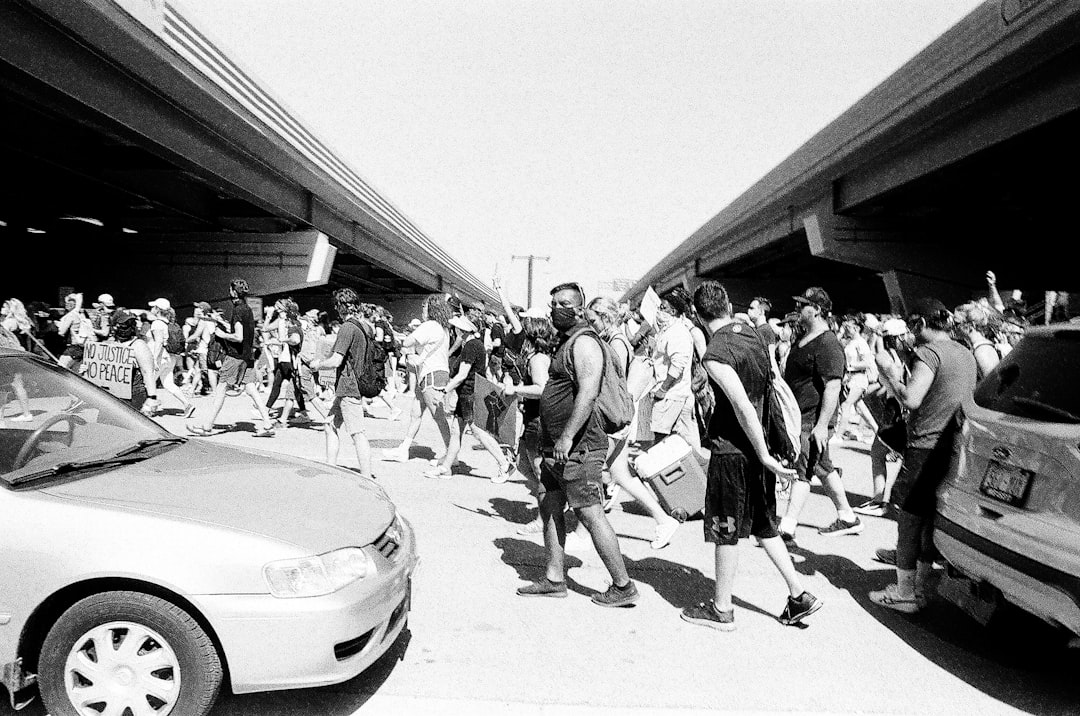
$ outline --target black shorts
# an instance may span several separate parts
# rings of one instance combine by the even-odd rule
[[[947,475],[953,450],[952,435],[946,435],[932,448],[917,448],[909,447],[904,451],[902,465],[890,495],[890,502],[894,507],[907,513],[923,517],[932,517],[936,510],[936,495],[937,489]]]
[[[463,423],[472,423],[474,418],[473,393],[463,395],[459,392],[457,398],[457,402],[454,411],[454,415],[458,417]]]
[[[765,539],[779,536],[776,512],[775,475],[764,470],[760,462],[741,453],[723,453],[713,452],[709,463],[704,513],[704,536],[706,541],[722,545],[736,545],[740,539],[752,536]]]
[[[835,469],[831,461],[828,445],[834,434],[834,427],[829,427],[825,448],[819,451],[811,439],[811,434],[814,424],[803,422],[800,439],[801,443],[799,456],[794,467],[797,473],[797,478],[802,481],[809,482],[815,476],[822,480]]]
[[[607,448],[591,450],[579,450],[569,455],[567,462],[558,464],[545,448],[541,463],[541,484],[546,492],[558,491],[565,493],[567,503],[571,508],[576,509],[603,504],[604,498],[602,475]]]

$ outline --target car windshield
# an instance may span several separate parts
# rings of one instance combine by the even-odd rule
[[[55,474],[74,474],[113,459],[128,462],[152,455],[151,447],[182,441],[121,401],[69,371],[25,355],[0,354],[0,480],[9,485]]]
[[[1080,332],[1071,329],[1026,335],[1018,344],[979,385],[974,396],[976,404],[982,407],[1015,416],[1055,423],[1080,423],[1080,382],[1074,379],[1074,369],[1080,362]]]

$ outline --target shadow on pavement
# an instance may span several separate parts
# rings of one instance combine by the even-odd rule
[[[344,683],[320,688],[238,695],[224,695],[212,712],[216,716],[298,716],[315,713],[327,716],[343,716],[356,712],[385,682],[398,664],[404,660],[412,635],[407,626],[388,651],[360,675]]]
[[[796,567],[801,573],[809,575],[818,572],[837,588],[846,590],[865,611],[931,662],[984,693],[1013,707],[1039,715],[1077,714],[1080,701],[1080,652],[1064,648],[1065,638],[1062,633],[1034,617],[1014,608],[1004,608],[986,627],[939,597],[917,615],[904,615],[873,603],[867,594],[895,581],[895,571],[889,567],[867,570],[848,559],[834,555],[820,555],[797,548],[794,552],[806,558]]]
[[[544,546],[527,540],[505,537],[494,540],[493,545],[502,551],[501,559],[506,564],[514,568],[517,572],[519,579],[527,582],[537,580],[543,576],[547,562],[546,553]],[[568,589],[578,594],[591,597],[597,591],[584,586],[567,576],[566,580]],[[566,554],[565,565],[568,569],[582,566],[582,561],[571,554]]]

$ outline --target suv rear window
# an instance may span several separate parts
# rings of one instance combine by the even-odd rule
[[[1080,331],[1060,330],[1027,335],[977,387],[974,398],[979,406],[1011,415],[1055,423],[1080,423],[1080,382],[1075,373],[1080,363]]]

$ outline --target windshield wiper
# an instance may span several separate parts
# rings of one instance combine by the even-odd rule
[[[160,445],[173,444],[182,444],[187,442],[187,438],[175,436],[173,437],[145,439],[139,441],[133,445],[120,451],[113,456],[115,458],[120,458],[142,450],[148,447]]]
[[[1080,416],[1074,414],[1068,411],[1034,399],[1023,397],[1013,397],[1013,403],[1043,411],[1045,413],[1064,420],[1076,423],[1080,423]]]
[[[8,482],[15,485],[47,477],[51,477],[86,470],[123,465],[139,462],[148,458],[148,456],[134,454],[148,447],[159,445],[186,443],[188,439],[181,437],[147,439],[141,440],[129,447],[122,450],[110,457],[92,460],[64,462],[51,467],[19,476]]]

